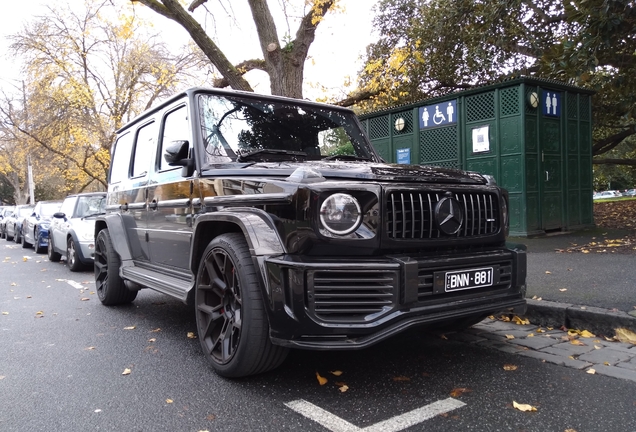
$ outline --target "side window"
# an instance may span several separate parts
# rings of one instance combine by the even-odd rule
[[[132,177],[138,177],[147,175],[151,163],[151,159],[155,151],[156,130],[155,123],[152,122],[138,129],[135,147],[133,165]]]
[[[186,106],[185,105],[167,113],[164,119],[163,129],[161,139],[161,149],[159,167],[160,171],[168,170],[178,168],[169,166],[163,156],[165,153],[166,147],[170,145],[172,142],[180,140],[190,140],[189,125]]]
[[[133,140],[133,134],[129,132],[118,138],[114,146],[110,174],[110,183],[116,183],[128,178]]]
[[[65,199],[62,204],[59,211],[65,214],[66,217],[69,218],[73,216],[73,213],[77,199],[77,197],[73,197],[71,198]]]

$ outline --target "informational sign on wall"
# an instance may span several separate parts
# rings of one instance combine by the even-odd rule
[[[489,138],[489,125],[480,127],[472,129],[472,143],[473,153],[479,153],[486,152],[490,151]]]
[[[398,164],[410,164],[411,162],[410,148],[404,148],[400,149],[396,149],[396,159]]]
[[[561,93],[548,90],[545,90],[542,97],[540,101],[542,105],[542,111],[545,116],[556,117],[560,117],[561,107]]]
[[[424,129],[441,126],[444,126],[457,123],[457,100],[452,100],[437,104],[425,106],[419,108],[420,129]]]

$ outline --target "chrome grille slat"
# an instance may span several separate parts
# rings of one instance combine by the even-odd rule
[[[386,200],[386,217],[385,226],[388,237],[397,240],[432,239],[447,236],[434,224],[434,215],[436,204],[447,194],[436,191],[395,191],[388,193]],[[449,237],[461,238],[494,234],[498,232],[501,224],[497,195],[487,192],[462,192],[452,192],[451,196],[456,199],[463,211],[463,227],[455,234]]]

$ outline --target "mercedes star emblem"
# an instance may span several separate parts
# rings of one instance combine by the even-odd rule
[[[459,203],[456,199],[448,197],[443,197],[437,204],[435,208],[435,216],[438,227],[444,233],[448,235],[454,235],[461,229],[463,221],[463,215]]]

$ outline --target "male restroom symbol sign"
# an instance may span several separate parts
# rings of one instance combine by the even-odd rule
[[[419,108],[420,129],[424,129],[434,127],[443,126],[456,123],[457,121],[456,108],[457,102],[455,99],[450,101],[444,102],[437,104],[424,106]]]

